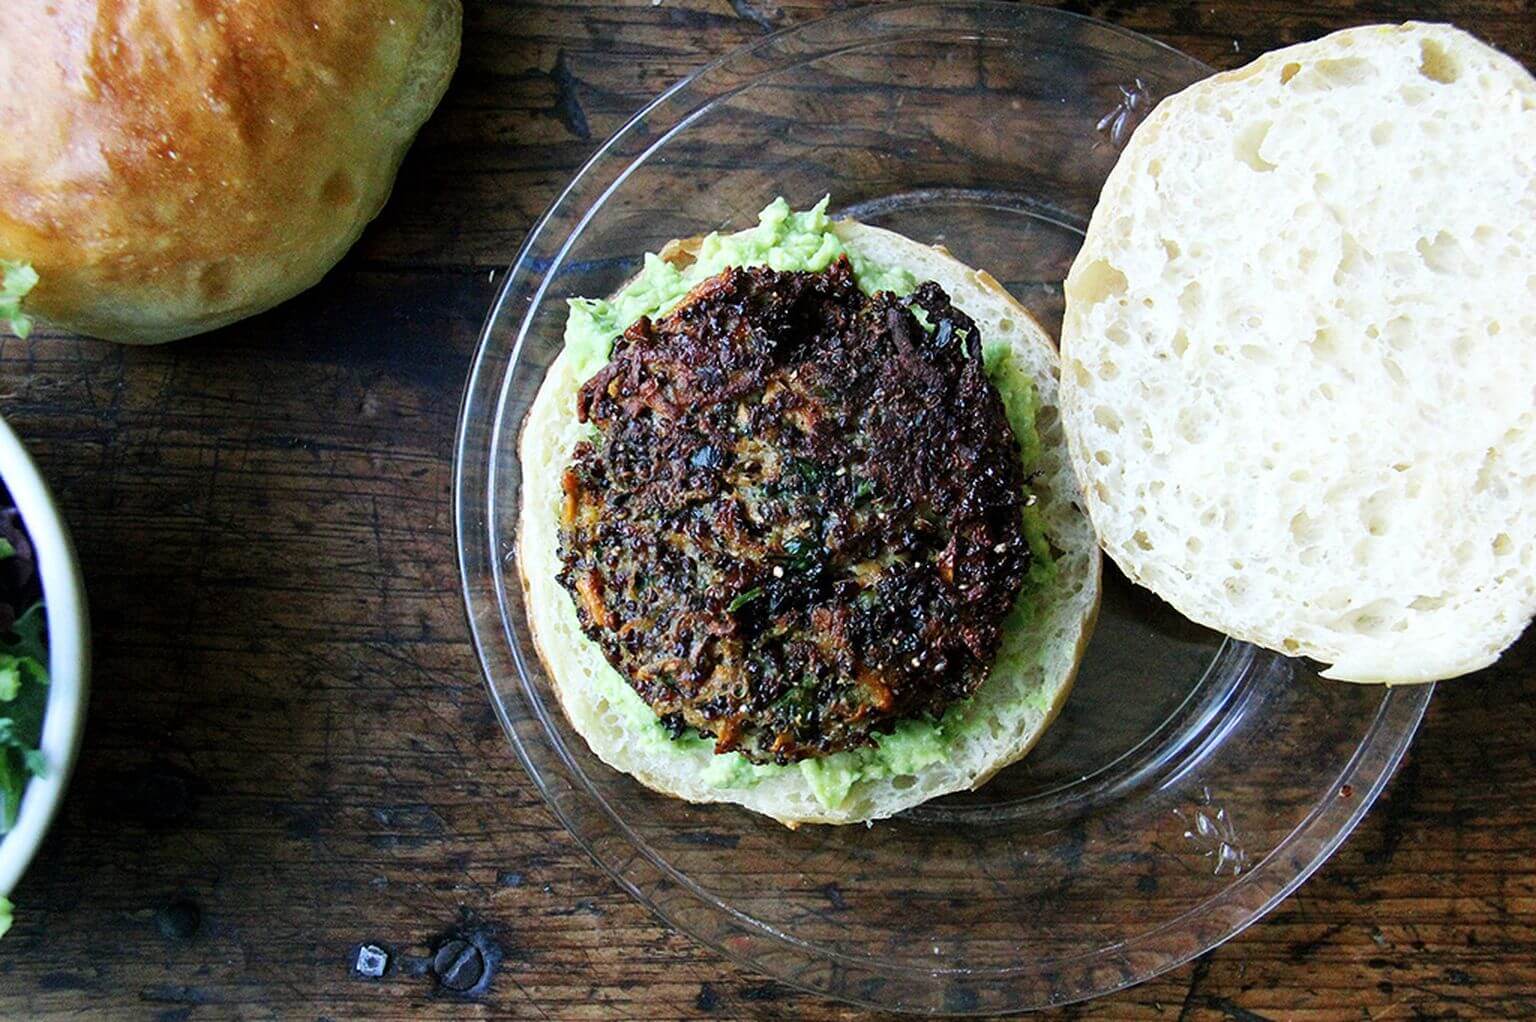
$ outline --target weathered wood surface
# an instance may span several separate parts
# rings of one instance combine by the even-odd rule
[[[464,61],[444,106],[409,157],[392,203],[355,252],[317,289],[280,310],[198,342],[134,351],[47,334],[0,343],[0,407],[29,443],[60,495],[84,558],[95,617],[95,688],[83,757],[68,801],[41,858],[17,891],[18,923],[0,946],[0,1017],[379,1019],[855,1018],[859,1014],[741,971],[658,924],[598,871],[545,809],[513,758],[487,703],[463,623],[449,520],[450,447],[462,378],[494,281],[536,216],[582,160],[646,98],[726,50],[838,6],[761,0],[469,3]],[[1277,912],[1216,952],[1145,986],[1065,1012],[1079,1018],[1375,1019],[1536,1016],[1536,639],[1527,639],[1499,668],[1440,690],[1416,747],[1388,794],[1341,852]],[[1199,3],[1066,5],[1150,34],[1222,68],[1343,25],[1405,17],[1455,21],[1536,66],[1536,6],[1527,0],[1421,3],[1203,0]],[[443,936],[464,926],[490,934],[506,955],[485,993],[468,999],[438,987],[425,960]],[[360,942],[388,946],[396,965],[383,980],[362,979],[352,966]]]

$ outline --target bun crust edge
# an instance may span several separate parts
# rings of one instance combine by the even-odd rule
[[[262,3],[192,5],[166,0],[121,4],[94,0],[8,6],[0,53],[0,258],[30,262],[41,277],[24,307],[59,328],[124,343],[159,343],[211,330],[270,308],[316,283],[348,250],[385,203],[406,150],[443,95],[460,53],[461,0],[312,0],[304,4]]]

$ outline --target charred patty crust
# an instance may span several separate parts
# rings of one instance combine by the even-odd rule
[[[699,284],[664,319],[639,319],[616,341],[610,362],[580,389],[577,412],[596,434],[578,445],[563,479],[560,580],[572,595],[584,630],[675,736],[692,729],[759,762],[785,763],[873,743],[900,719],[937,715],[974,692],[989,670],[1031,559],[1021,520],[1026,478],[1001,399],[985,374],[979,331],[936,283],[923,284],[910,298],[860,292],[845,258],[820,273],[731,268]]]

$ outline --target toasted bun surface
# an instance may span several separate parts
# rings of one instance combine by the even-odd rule
[[[1082,511],[1057,414],[1057,353],[1048,335],[989,275],[970,269],[947,254],[888,231],[844,221],[833,226],[847,249],[883,265],[906,267],[919,281],[935,280],[978,325],[985,343],[1008,340],[1017,361],[1032,377],[1041,403],[1036,425],[1045,451],[1035,488],[1049,540],[1057,550],[1057,578],[1026,633],[1004,639],[1039,652],[1021,670],[995,670],[973,698],[985,724],[970,728],[953,742],[946,759],[912,775],[856,782],[845,802],[830,810],[819,802],[799,769],[780,770],[748,787],[721,788],[705,775],[715,757],[708,749],[654,748],[633,740],[629,724],[593,687],[598,672],[612,672],[599,647],[581,632],[572,601],[557,580],[560,477],[582,432],[573,410],[579,382],[563,354],[554,361],[530,411],[520,441],[523,494],[520,523],[519,560],[531,628],[552,685],[569,720],[601,760],[658,791],[694,802],[735,802],[792,826],[807,822],[841,824],[883,818],[943,794],[975,787],[1026,753],[1054,717],[1069,690],[1098,607],[1100,559],[1092,531]],[[679,266],[691,263],[696,240],[668,244],[661,256]]]
[[[384,202],[405,149],[444,91],[459,52],[460,0],[329,0],[184,3],[179,0],[58,0],[7,5],[0,37],[0,259],[30,261],[41,277],[26,309],[76,332],[127,342],[160,342],[206,331],[270,307],[313,284],[343,255]]]
[[[1268,648],[1329,662],[1328,676],[1357,681],[1408,682],[1454,677],[1489,664],[1519,635],[1536,608],[1536,81],[1514,61],[1448,25],[1357,28],[1263,56],[1245,68],[1211,78],[1165,100],[1136,132],[1107,182],[1065,290],[1063,414],[1071,449],[1103,547],[1129,575],[1199,622]]]

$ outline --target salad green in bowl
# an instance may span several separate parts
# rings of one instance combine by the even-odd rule
[[[9,426],[0,419],[0,935],[11,926],[12,908],[8,897],[35,854],[63,796],[79,742],[84,716],[88,667],[88,630],[84,591],[73,545],[53,498],[31,458]]]

